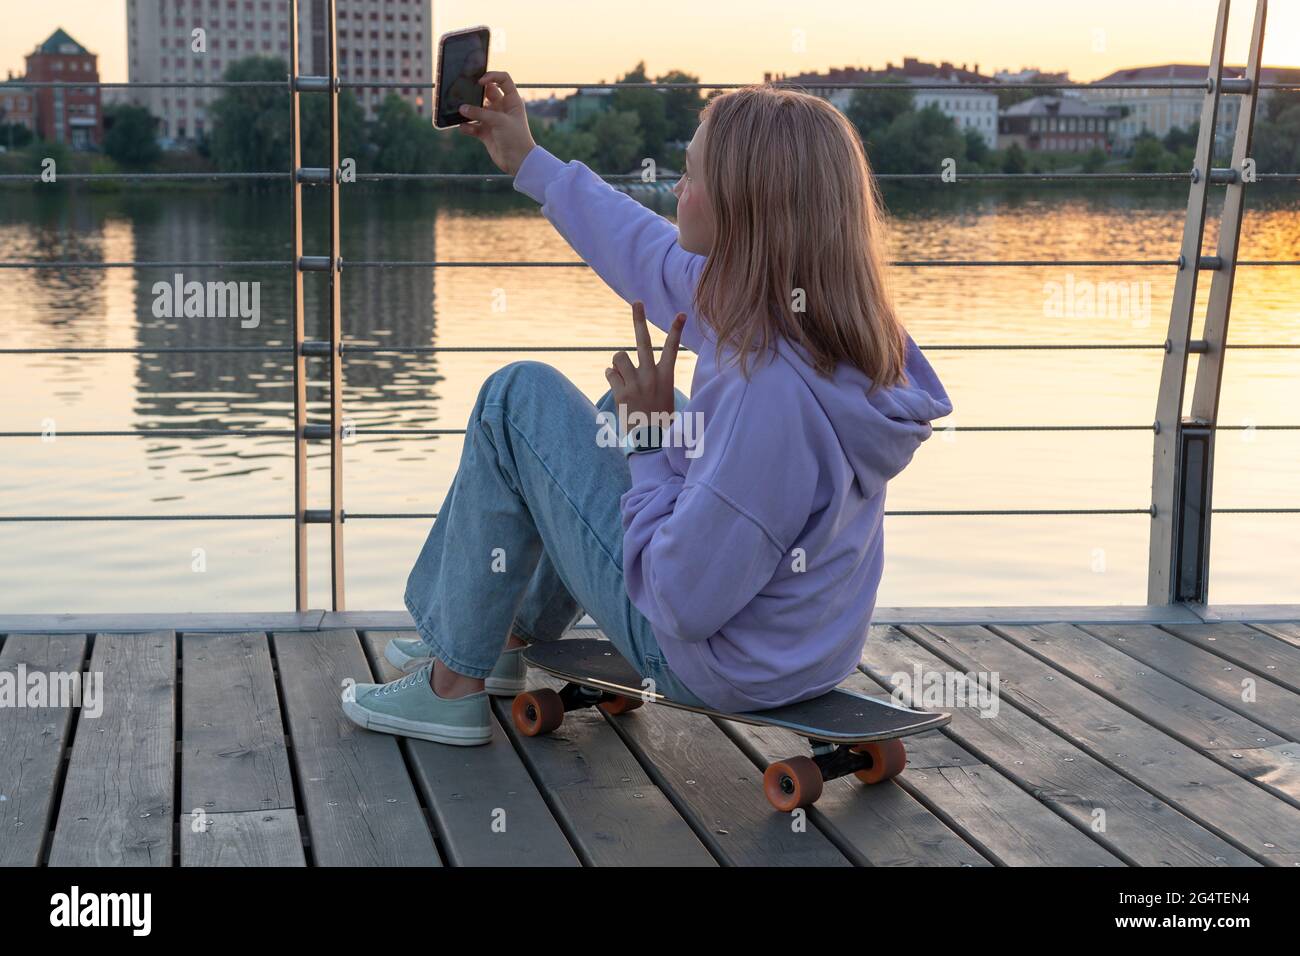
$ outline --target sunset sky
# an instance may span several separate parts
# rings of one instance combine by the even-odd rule
[[[1122,67],[1173,62],[1206,62],[1218,0],[982,0],[914,0],[904,3],[875,0],[781,0],[659,0],[644,4],[603,0],[494,0],[492,4],[458,1],[434,4],[435,33],[484,22],[494,30],[492,67],[510,70],[520,82],[611,81],[644,58],[651,75],[680,67],[712,82],[758,82],[765,71],[792,73],[834,66],[880,66],[907,56],[979,65],[983,73],[1033,66],[1049,71],[1068,70],[1073,80],[1090,81]],[[43,0],[39,3],[8,2],[0,44],[0,71],[22,72],[24,54],[60,26],[100,57],[101,80],[126,80],[126,0]],[[1269,66],[1300,66],[1300,0],[1277,0],[1271,4],[1264,61]],[[1255,4],[1237,0],[1228,45],[1229,62],[1244,62]],[[795,31],[803,31],[804,52],[794,50]]]

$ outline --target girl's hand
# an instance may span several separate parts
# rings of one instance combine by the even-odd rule
[[[649,422],[655,413],[673,414],[675,407],[674,384],[674,365],[686,316],[680,312],[668,332],[660,360],[656,364],[648,331],[643,303],[637,300],[633,305],[633,321],[640,366],[634,365],[626,352],[620,351],[612,357],[612,365],[605,373],[622,419],[628,422],[637,411],[646,416]]]
[[[488,103],[486,107],[463,105],[460,109],[461,115],[474,122],[460,124],[461,133],[480,139],[486,147],[493,162],[505,173],[514,176],[523,160],[535,145],[527,120],[525,105],[510,75],[503,71],[486,72],[478,82],[485,87]]]

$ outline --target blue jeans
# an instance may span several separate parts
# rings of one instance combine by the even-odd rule
[[[620,496],[630,488],[630,471],[622,450],[598,444],[598,411],[616,411],[610,392],[595,406],[558,370],[538,362],[517,362],[492,373],[482,387],[470,417],[459,467],[446,499],[409,576],[404,598],[421,638],[447,667],[467,677],[487,677],[512,633],[526,642],[558,640],[586,610],[641,677],[653,679],[656,691],[685,705],[706,706],[668,669],[648,621],[629,600],[623,579]],[[687,398],[677,391],[678,409],[684,408]]]

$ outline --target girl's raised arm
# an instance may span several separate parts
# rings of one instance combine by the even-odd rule
[[[485,86],[485,106],[462,106],[461,113],[471,121],[460,126],[461,131],[482,141],[498,167],[515,177],[515,188],[542,204],[542,211],[572,247],[620,297],[629,303],[639,300],[645,304],[647,318],[666,332],[680,311],[688,315],[681,342],[698,353],[702,335],[693,308],[694,289],[706,259],[680,248],[676,227],[631,197],[609,186],[585,165],[574,160],[566,164],[534,142],[528,127],[524,103],[507,72],[487,72],[480,82]]]
[[[515,188],[542,203],[542,212],[569,244],[618,295],[628,302],[643,301],[648,319],[666,332],[679,312],[688,315],[681,342],[692,351],[699,351],[700,335],[693,307],[693,294],[706,258],[680,248],[677,229],[671,222],[607,183],[580,161],[564,163],[540,146],[532,148],[515,177]]]

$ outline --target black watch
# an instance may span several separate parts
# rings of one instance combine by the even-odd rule
[[[662,439],[661,430],[656,426],[649,424],[641,424],[629,430],[622,441],[621,446],[626,457],[636,453],[654,451],[659,450],[662,446]]]

